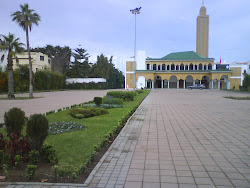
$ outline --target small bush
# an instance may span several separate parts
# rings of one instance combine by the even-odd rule
[[[56,155],[55,151],[52,146],[44,144],[41,149],[40,152],[40,156],[46,161],[50,163],[55,164],[57,163],[58,159]]]
[[[105,96],[104,98],[103,96],[103,104],[110,104],[123,105],[123,100],[120,98],[110,98]]]
[[[8,134],[16,132],[21,131],[23,127],[25,124],[25,115],[24,111],[23,111],[19,108],[12,108],[6,113],[5,111],[4,120],[4,121],[6,128]]]
[[[72,117],[81,119],[84,118],[88,118],[94,116],[94,112],[88,109],[71,109],[69,113]],[[77,114],[81,114],[80,116]]]
[[[35,170],[36,172],[37,165],[27,165],[27,168],[25,170],[25,178],[28,180],[33,179],[35,175]]]
[[[23,161],[22,162],[23,158],[21,155],[16,155],[15,158],[15,166],[16,168],[20,168],[21,165]]]
[[[37,165],[39,161],[39,156],[40,158],[39,152],[35,150],[31,150],[29,154],[30,160],[30,161],[33,165]]]
[[[48,120],[43,115],[39,114],[33,114],[35,115],[31,115],[27,123],[27,125],[26,132],[30,139],[30,141],[31,145],[34,150],[40,150],[41,146],[42,146],[44,141],[48,135],[48,128],[49,130],[48,124]]]
[[[94,103],[98,106],[100,106],[102,103],[102,97],[94,97]]]

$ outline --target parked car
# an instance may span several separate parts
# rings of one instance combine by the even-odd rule
[[[205,88],[206,87],[202,84],[197,85],[199,84],[197,84],[193,84],[195,85],[189,86],[188,87],[190,90],[195,89],[200,89],[201,90]]]

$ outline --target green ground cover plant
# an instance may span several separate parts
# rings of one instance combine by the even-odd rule
[[[98,116],[94,116],[90,118],[84,118],[82,119],[74,118],[69,114],[70,108],[64,108],[63,110],[46,116],[49,122],[49,134],[45,141],[45,144],[53,147],[53,155],[48,155],[48,160],[53,164],[59,165],[56,171],[59,175],[59,176],[77,174],[81,171],[86,170],[94,158],[99,149],[107,144],[122,128],[127,120],[130,116],[136,109],[142,101],[147,95],[150,91],[145,89],[143,92],[133,97],[133,101],[128,100],[124,102],[123,108],[117,108],[107,109],[108,114]],[[75,123],[77,128],[67,131],[65,130],[69,128],[61,128],[64,130],[62,132],[54,134],[50,132],[51,127],[56,126],[61,127],[57,124],[64,124],[67,122],[71,122],[71,124]],[[42,147],[43,155],[52,152],[47,152],[47,150],[50,151],[46,146],[44,150]],[[0,129],[0,133],[7,134],[4,127]]]

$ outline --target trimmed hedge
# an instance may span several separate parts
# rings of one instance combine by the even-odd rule
[[[123,99],[125,101],[132,101],[134,100],[134,96],[136,96],[136,92],[130,91],[131,92],[116,91],[110,91],[112,92],[108,92],[107,95],[107,96],[111,96],[111,97]]]

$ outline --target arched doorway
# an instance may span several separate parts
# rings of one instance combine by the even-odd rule
[[[209,89],[209,80],[208,76],[203,76],[201,81],[201,85],[202,83],[205,87],[205,89]]]
[[[194,85],[193,84],[193,77],[190,75],[189,74],[186,78],[186,87]]]
[[[142,76],[142,75],[138,77],[137,84],[136,83],[137,89],[140,89],[146,87],[146,81],[145,76]]]
[[[169,88],[177,88],[177,77],[173,75],[170,77]]]
[[[166,79],[164,79],[163,83],[164,83],[163,87],[166,88],[168,88],[168,80]]]
[[[220,82],[220,89],[225,90],[230,89],[228,77],[227,75],[223,75],[222,77],[221,75]]]
[[[154,88],[161,88],[162,86],[162,80],[160,76],[156,76],[154,80],[155,80],[154,84]]]
[[[179,88],[184,88],[184,81],[185,80],[181,79],[179,81]]]
[[[153,80],[149,79],[147,81],[147,88],[152,88],[152,81]]]

